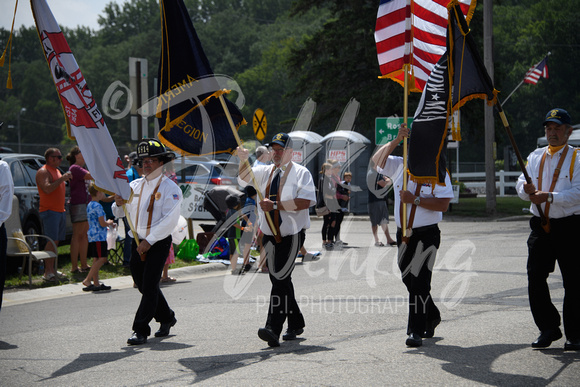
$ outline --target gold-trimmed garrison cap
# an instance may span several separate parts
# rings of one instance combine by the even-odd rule
[[[292,140],[288,134],[286,133],[279,133],[275,135],[274,135],[271,142],[268,145],[270,148],[273,144],[277,144],[285,148],[292,148]]]
[[[559,108],[554,108],[548,112],[543,123],[543,125],[545,125],[549,122],[554,122],[560,125],[563,124],[571,124],[571,118],[569,114],[566,110]]]

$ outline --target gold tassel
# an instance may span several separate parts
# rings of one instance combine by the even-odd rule
[[[8,74],[7,85],[7,89],[11,89],[13,88],[12,86],[12,82],[11,73],[9,70]]]
[[[12,42],[14,27],[15,18],[17,10],[18,4],[18,0],[16,0],[13,18],[11,29],[8,41],[7,42],[7,46],[4,51],[1,58],[0,59],[0,67],[3,67],[7,50],[8,50],[8,58],[9,56],[8,63],[9,63],[8,68],[8,73],[7,86],[5,86],[9,89],[12,89],[12,82],[10,65],[11,63],[11,54]]]

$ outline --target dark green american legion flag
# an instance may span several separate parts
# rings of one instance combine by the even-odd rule
[[[489,105],[497,103],[497,93],[479,55],[468,26],[457,0],[452,0],[448,6],[449,16],[449,23],[447,33],[447,51],[441,58],[429,76],[418,107],[415,114],[411,131],[408,165],[411,179],[417,182],[433,184],[444,183],[446,171],[446,156],[448,127],[451,126],[454,140],[461,141],[460,130],[458,123],[449,124],[451,118],[456,111],[468,101],[475,98],[486,99]]]
[[[232,153],[238,146],[225,112],[219,100],[219,96],[228,91],[222,89],[212,70],[192,23],[186,8],[182,0],[161,0],[160,5],[162,24],[162,50],[159,67],[159,81],[157,115],[160,129],[159,139],[170,148],[186,155],[209,155],[219,153]],[[246,122],[237,106],[226,98],[226,104],[237,129]]]

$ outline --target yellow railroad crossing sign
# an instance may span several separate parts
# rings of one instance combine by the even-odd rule
[[[255,110],[253,118],[253,128],[256,138],[260,141],[264,140],[267,130],[267,121],[265,113],[262,109],[259,108]]]

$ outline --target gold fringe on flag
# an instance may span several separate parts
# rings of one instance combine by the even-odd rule
[[[15,18],[17,10],[18,4],[18,0],[16,0],[13,18],[11,29],[8,41],[4,51],[0,59],[0,67],[4,66],[6,54],[8,50],[8,74],[7,83],[6,87],[9,89],[13,88],[12,84],[11,69],[11,57],[12,41],[14,28]]]

